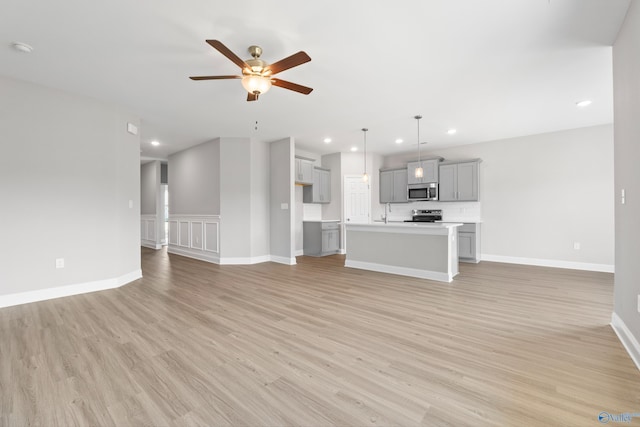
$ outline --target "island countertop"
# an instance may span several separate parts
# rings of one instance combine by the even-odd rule
[[[344,223],[348,230],[349,229],[356,231],[363,231],[386,232],[397,233],[420,234],[443,235],[449,234],[450,230],[463,225],[463,223],[459,223],[449,222],[445,223],[439,222],[390,222],[386,223],[380,222],[374,222],[372,223]]]

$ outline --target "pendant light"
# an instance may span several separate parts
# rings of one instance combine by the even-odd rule
[[[363,182],[367,183],[369,179],[367,172],[366,161],[366,132],[369,130],[366,128],[362,128],[362,129],[364,136],[364,172],[362,177],[363,181]]]
[[[417,134],[418,142],[417,140],[418,146],[418,161],[419,165],[418,166],[415,170],[415,178],[422,178],[423,176],[423,170],[422,166],[420,162],[420,120],[422,117],[421,115],[417,115],[413,117],[417,120]]]

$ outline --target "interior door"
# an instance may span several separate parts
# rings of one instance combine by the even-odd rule
[[[344,196],[343,200],[344,216],[344,224],[357,223],[370,223],[370,187],[368,182],[363,182],[362,175],[344,175]],[[346,232],[343,232],[343,247],[346,251]]]
[[[363,181],[361,175],[355,175],[353,176],[345,176],[344,181],[344,210],[346,223],[369,223],[370,217],[370,191],[369,184]]]

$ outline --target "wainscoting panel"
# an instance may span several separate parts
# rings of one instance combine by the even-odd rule
[[[176,220],[170,220],[169,223],[169,244],[172,245],[178,245],[178,221]]]
[[[179,246],[188,248],[190,245],[190,240],[189,229],[190,231],[189,221],[180,220],[179,223]]]
[[[160,249],[162,244],[157,238],[157,220],[156,215],[141,215],[140,229],[141,245],[147,247],[154,249]]]
[[[205,228],[205,244],[204,251],[219,253],[219,222],[215,222],[207,221],[204,226]]]
[[[203,250],[203,221],[193,221],[190,223],[191,227],[191,249]]]
[[[219,215],[172,215],[169,220],[170,227],[168,252],[215,263],[220,263],[219,245],[220,245],[219,239],[220,219]]]

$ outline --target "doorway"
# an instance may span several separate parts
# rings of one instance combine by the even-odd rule
[[[345,175],[343,189],[343,224],[366,223],[370,223],[370,187],[369,182],[364,182],[361,175]],[[342,236],[342,246],[346,252],[346,229],[343,225]]]
[[[162,217],[161,219],[163,226],[163,232],[161,242],[161,246],[167,246],[169,241],[169,193],[167,184],[161,184]]]

